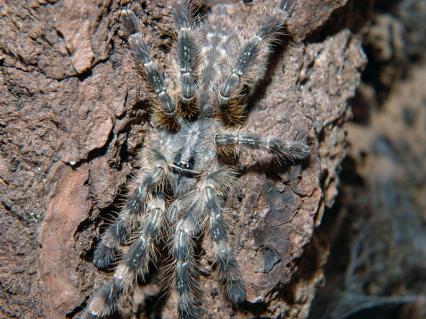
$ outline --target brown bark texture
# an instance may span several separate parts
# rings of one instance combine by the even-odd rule
[[[118,1],[48,0],[6,1],[0,2],[0,137],[0,247],[0,318],[77,318],[93,291],[110,277],[111,273],[98,271],[91,262],[96,244],[109,219],[117,213],[139,152],[144,146],[144,138],[150,129],[150,107],[138,80],[120,24],[118,12],[127,4],[141,16],[141,26],[160,66],[165,63],[173,26],[168,1]],[[311,152],[309,160],[269,176],[255,169],[243,173],[241,188],[230,202],[229,229],[247,289],[247,303],[234,310],[223,298],[215,278],[214,260],[207,236],[201,237],[199,251],[201,300],[205,318],[306,318],[317,287],[323,278],[322,267],[328,255],[328,244],[313,236],[315,227],[320,225],[325,207],[332,205],[337,193],[338,171],[345,154],[346,122],[350,114],[347,102],[354,96],[366,59],[361,47],[360,31],[369,17],[372,1],[338,0],[296,0],[294,13],[289,20],[290,44],[277,53],[248,119],[248,125],[265,136],[294,136],[297,129],[306,132],[310,138]],[[158,272],[154,270],[147,283],[140,286],[123,300],[122,317],[127,318],[176,318],[175,295],[164,297]],[[225,11],[237,25],[257,25],[262,18],[258,7],[277,5],[275,1],[256,1],[249,3],[234,1],[207,1],[202,5],[209,20]]]
[[[317,291],[309,319],[332,319],[354,318],[373,319],[415,319],[426,318],[426,147],[426,45],[426,2],[421,0],[382,1],[375,2],[371,23],[364,37],[364,46],[368,59],[362,82],[352,103],[353,117],[348,126],[348,154],[342,165],[340,177],[341,185],[334,209],[328,213],[323,222],[323,232],[328,234],[331,250],[325,271],[326,285]]]

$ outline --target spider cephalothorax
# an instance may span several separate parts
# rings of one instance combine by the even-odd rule
[[[245,300],[244,284],[228,238],[224,218],[224,205],[230,193],[237,186],[239,170],[238,159],[239,153],[247,149],[267,155],[281,164],[293,162],[307,157],[309,150],[304,139],[282,141],[276,138],[264,138],[240,127],[245,118],[247,99],[266,70],[268,55],[273,42],[283,36],[290,3],[285,1],[267,16],[254,34],[245,36],[235,34],[225,24],[211,26],[195,22],[191,16],[191,2],[176,2],[173,11],[176,26],[175,63],[174,77],[166,78],[152,59],[134,14],[127,9],[122,12],[123,24],[129,36],[130,49],[153,106],[153,119],[157,126],[142,152],[141,169],[137,175],[126,203],[115,221],[105,232],[95,252],[94,263],[98,268],[107,268],[116,258],[116,254],[122,244],[132,243],[116,268],[112,280],[101,287],[91,299],[85,313],[86,318],[106,318],[116,310],[121,296],[135,284],[137,276],[145,277],[148,273],[150,262],[155,261],[156,243],[160,239],[169,241],[170,255],[174,261],[172,279],[177,296],[179,318],[196,318],[200,316],[196,295],[196,259],[194,255],[194,240],[208,228],[217,266],[219,280],[226,298],[235,305]]]

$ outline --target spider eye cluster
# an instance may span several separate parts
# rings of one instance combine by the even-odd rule
[[[176,163],[176,165],[182,168],[189,169],[193,168],[192,167],[191,163],[187,162],[184,162],[180,161]]]
[[[197,141],[191,140],[192,139],[188,140],[185,146],[178,151],[174,157],[174,159],[173,164],[177,167],[184,169],[190,170],[193,169],[195,161],[193,149]]]
[[[181,168],[186,169],[192,169],[194,165],[194,158],[192,158],[187,161],[183,160],[178,160],[174,162],[174,166],[175,165]]]

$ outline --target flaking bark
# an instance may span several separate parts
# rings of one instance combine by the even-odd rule
[[[81,0],[47,1],[0,1],[0,59],[1,63],[0,104],[0,186],[1,200],[0,233],[2,280],[0,316],[7,318],[60,318],[77,316],[89,296],[109,275],[94,268],[92,262],[94,247],[110,215],[117,212],[138,152],[142,149],[145,133],[149,128],[149,103],[140,87],[118,18],[119,11],[127,1],[85,1]],[[312,240],[314,228],[321,223],[324,207],[331,205],[336,194],[337,173],[345,152],[345,123],[349,115],[348,100],[354,95],[365,61],[358,32],[368,18],[371,1],[323,0],[296,1],[295,12],[288,23],[293,42],[276,53],[247,123],[259,135],[283,137],[297,135],[296,128],[310,136],[313,151],[307,164],[265,176],[254,166],[244,177],[241,195],[231,200],[230,231],[233,236],[237,259],[247,286],[247,303],[238,311],[232,310],[219,291],[213,264],[213,254],[207,240],[202,241],[200,249],[202,305],[206,313],[216,318],[227,318],[231,312],[235,318],[268,317],[306,318],[316,288],[322,277],[322,267],[327,257],[327,245],[317,239]],[[163,1],[140,1],[131,5],[142,19],[141,27],[155,53],[158,63],[162,63],[172,40],[170,5]],[[161,294],[158,277],[154,275],[148,284],[137,290],[124,308],[125,315],[134,319],[141,308],[140,319],[148,312],[161,313],[162,318],[174,318],[176,307],[174,297],[157,301]],[[271,5],[269,1],[246,4],[237,2],[222,6],[216,0],[202,6],[212,21],[224,11],[239,25],[259,23],[261,7]],[[284,121],[277,123],[277,114],[283,115]],[[157,300],[153,307],[148,303]]]

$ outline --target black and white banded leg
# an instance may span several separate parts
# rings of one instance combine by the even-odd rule
[[[120,262],[115,271],[112,280],[99,288],[91,300],[86,310],[85,318],[96,319],[106,318],[118,309],[120,300],[122,294],[130,289],[136,281],[138,275],[145,277],[148,273],[149,262],[155,258],[155,245],[156,239],[160,236],[165,219],[165,205],[164,200],[161,195],[150,196],[147,202],[148,211],[144,219],[137,232],[138,236],[134,243],[130,247],[127,253]]]
[[[154,117],[159,124],[172,131],[178,130],[179,126],[177,116],[176,103],[167,90],[165,80],[162,73],[151,57],[148,46],[145,42],[139,28],[136,16],[130,10],[123,10],[121,16],[122,16],[123,24],[129,34],[129,42],[132,55],[145,83],[151,94],[151,99],[154,104]]]
[[[178,77],[181,87],[181,94],[179,100],[179,110],[183,117],[190,119],[194,117],[198,112],[197,108],[196,93],[197,88],[196,81],[196,72],[199,64],[198,60],[199,56],[199,46],[196,37],[196,29],[191,14],[191,4],[187,1],[179,1],[175,3],[173,13],[174,18],[177,29],[176,54],[177,65],[179,69]]]
[[[196,205],[192,205],[188,210],[182,219],[179,220],[176,226],[173,241],[172,255],[175,261],[175,267],[174,280],[178,302],[178,313],[180,319],[194,319],[199,317],[199,308],[196,300],[197,288],[197,284],[195,278],[197,274],[196,269],[196,263],[194,259],[194,238],[198,235],[201,230],[202,221],[200,219],[200,212]]]
[[[230,244],[223,216],[223,209],[222,204],[228,188],[227,182],[223,179],[222,172],[218,173],[211,173],[206,179],[202,190],[203,194],[202,198],[204,210],[208,215],[210,236],[212,241],[215,258],[217,263],[219,279],[226,297],[230,301],[234,304],[238,304],[244,301],[246,297],[245,286],[236,260]]]
[[[217,86],[222,78],[224,69],[230,59],[229,44],[235,42],[234,37],[219,26],[215,28],[210,28],[206,30],[206,34],[200,51],[200,58],[201,62],[199,67],[200,71],[199,86],[200,117],[206,118],[215,116],[218,111],[215,103],[211,103],[212,98],[216,97]]]
[[[283,27],[283,22],[278,15],[272,15],[263,22],[257,32],[245,43],[237,57],[233,67],[230,73],[220,85],[218,95],[218,100],[223,119],[232,123],[235,119],[238,123],[239,118],[245,111],[245,104],[244,99],[246,96],[246,90],[252,88],[257,82],[263,78],[265,69],[267,65],[270,51],[270,46],[280,33]]]
[[[302,140],[290,141],[282,141],[278,139],[267,139],[251,134],[236,134],[220,133],[215,135],[215,142],[218,147],[241,147],[251,149],[265,150],[277,158],[277,160],[283,163],[288,163],[286,162],[294,163],[295,161],[305,159],[309,154],[309,146]]]
[[[151,155],[151,161],[153,159],[152,168],[139,177],[136,187],[127,200],[123,208],[115,221],[107,228],[102,237],[101,241],[96,248],[93,261],[96,267],[100,269],[106,269],[115,261],[117,252],[119,251],[120,246],[124,244],[129,238],[133,232],[139,226],[141,217],[146,207],[148,195],[154,191],[162,191],[168,179],[169,169],[166,161],[160,152],[154,150]]]

